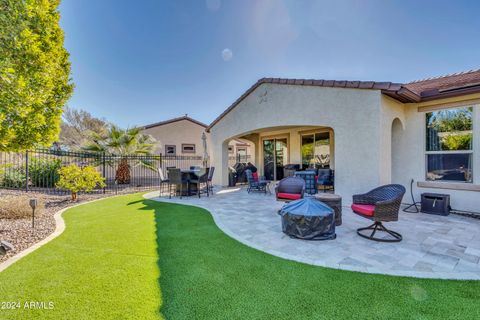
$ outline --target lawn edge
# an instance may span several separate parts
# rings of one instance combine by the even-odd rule
[[[231,230],[220,221],[214,212],[205,206],[189,203],[179,203],[168,201],[168,199],[165,201],[158,197],[156,191],[143,193],[142,197],[148,200],[159,202],[169,203],[200,208],[205,210],[209,213],[217,227],[227,236],[240,243],[251,248],[262,252],[282,259],[305,264],[317,267],[338,270],[348,272],[361,273],[367,275],[377,275],[398,278],[420,279],[444,281],[480,281],[480,275],[468,272],[463,278],[455,274],[445,272],[440,274],[434,274],[426,273],[421,275],[411,274],[407,272],[387,274],[373,270],[367,270],[352,268],[347,268],[336,265],[331,265],[308,259],[301,260],[294,256],[273,250],[268,250],[248,240],[244,239]]]
[[[63,233],[66,228],[65,222],[62,215],[66,211],[73,208],[84,205],[99,201],[116,197],[128,195],[127,194],[123,194],[121,195],[114,195],[92,200],[85,202],[79,203],[62,209],[58,211],[54,214],[55,225],[55,229],[50,235],[38,242],[18,253],[0,264],[0,273],[2,272],[15,263],[31,253],[37,250],[43,246],[56,238]]]

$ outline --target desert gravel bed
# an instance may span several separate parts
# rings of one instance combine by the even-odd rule
[[[54,214],[60,210],[80,203],[115,195],[116,194],[80,194],[77,202],[72,202],[69,195],[62,196],[56,195],[51,195],[36,193],[28,193],[16,191],[4,190],[0,190],[0,197],[17,197],[23,202],[28,201],[26,194],[30,198],[35,198],[44,203],[45,207],[40,214],[36,214],[35,221],[35,228],[32,228],[32,221],[31,216],[19,219],[8,219],[0,218],[0,240],[7,241],[14,246],[14,250],[8,251],[6,255],[0,257],[0,262],[4,261],[47,237],[55,230],[55,223]],[[12,201],[12,206],[19,204]],[[132,193],[133,191],[124,193]]]

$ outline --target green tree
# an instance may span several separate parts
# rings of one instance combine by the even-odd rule
[[[151,155],[155,147],[156,143],[155,139],[150,135],[143,134],[140,128],[123,129],[111,124],[104,135],[94,134],[91,136],[92,142],[81,148],[86,151],[101,152],[118,156],[118,164],[112,157],[108,157],[106,163],[111,166],[116,166],[116,180],[118,184],[130,184],[130,172],[131,166],[143,166],[153,170],[157,170],[149,159],[140,157],[134,157],[128,158],[128,156],[137,155]]]
[[[75,164],[71,164],[71,165],[63,167],[59,170],[60,179],[57,183],[57,187],[66,189],[70,191],[72,197],[72,201],[76,201],[78,192],[90,192],[96,187],[102,188],[105,187],[104,179],[96,169],[92,166],[79,167],[79,166]]]
[[[0,0],[0,150],[21,150],[37,146],[48,146],[58,138],[62,109],[74,90],[70,77],[70,68],[69,55],[64,46],[64,36],[59,24],[60,15],[58,10],[59,0]]]

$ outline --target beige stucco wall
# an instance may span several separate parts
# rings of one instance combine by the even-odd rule
[[[216,168],[215,183],[226,185],[228,181],[228,174],[225,160],[226,148],[225,141],[233,137],[239,137],[263,128],[271,128],[280,127],[284,130],[286,126],[295,127],[314,126],[331,127],[334,131],[335,143],[334,147],[336,180],[336,191],[349,202],[352,194],[365,191],[378,185],[381,181],[380,167],[381,163],[381,144],[379,140],[381,117],[381,92],[373,90],[345,89],[287,85],[262,84],[221,120],[211,130],[212,154]],[[291,150],[293,145],[300,144],[300,135],[291,135],[290,140]],[[299,152],[296,159],[292,156],[290,163],[299,162]]]
[[[429,192],[448,194],[451,196],[451,205],[454,209],[480,212],[480,192],[460,190],[419,187],[417,183],[421,184],[425,182],[426,163],[425,152],[425,111],[419,111],[419,107],[438,107],[447,106],[465,99],[464,106],[474,106],[473,151],[473,184],[462,184],[465,186],[475,188],[480,186],[480,102],[472,102],[465,96],[460,98],[440,100],[427,103],[417,104],[409,104],[404,106],[403,119],[400,117],[404,126],[404,130],[398,130],[398,134],[393,138],[394,143],[392,146],[393,163],[392,172],[392,182],[401,184],[407,187],[408,192],[411,179],[415,181],[413,190],[416,200],[420,202],[420,193]],[[396,103],[383,99],[383,108],[388,116],[386,119],[391,120],[399,109]],[[446,182],[435,182],[434,185],[444,187],[455,186],[454,184]],[[407,192],[403,202],[411,202],[410,196]],[[386,133],[388,123],[387,121],[384,124]]]
[[[216,170],[215,183],[227,185],[226,156],[226,141],[234,137],[249,136],[257,151],[255,157],[257,165],[262,172],[262,139],[267,136],[283,135],[289,137],[289,163],[300,163],[300,132],[311,126],[331,127],[334,132],[334,141],[332,149],[336,193],[343,195],[346,204],[350,203],[352,194],[363,192],[382,184],[397,183],[404,185],[408,190],[403,202],[410,202],[409,190],[410,180],[414,179],[414,194],[418,202],[422,192],[446,193],[451,195],[451,204],[454,209],[480,212],[480,140],[480,95],[475,95],[441,100],[418,104],[403,104],[374,90],[366,90],[266,84],[262,84],[211,129],[211,152]],[[448,189],[428,188],[424,186],[425,180],[425,111],[418,108],[459,105],[474,106],[474,129],[473,168],[474,182],[467,187],[478,191],[455,189],[455,185],[438,182],[442,187],[449,186]]]
[[[203,156],[202,134],[206,129],[202,126],[187,120],[181,120],[159,126],[146,129],[142,132],[152,135],[157,141],[156,153],[165,153],[165,145],[175,145],[177,155],[185,155],[187,156],[192,155]],[[195,153],[181,153],[181,144],[196,144]]]

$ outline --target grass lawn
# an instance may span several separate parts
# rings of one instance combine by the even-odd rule
[[[247,247],[228,237],[218,229],[207,211],[193,207],[143,200],[139,194],[109,199],[71,209],[65,213],[67,228],[63,235],[0,274],[0,301],[18,300],[55,301],[55,310],[33,311],[21,310],[7,312],[0,309],[0,318],[42,318],[135,319],[165,318],[175,319],[480,319],[480,282],[429,280],[371,275],[316,267],[281,259]]]

